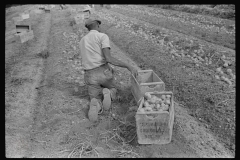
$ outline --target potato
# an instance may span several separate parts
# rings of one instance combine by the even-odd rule
[[[166,96],[164,95],[161,96],[162,100],[165,100]]]
[[[221,72],[221,67],[220,67],[216,69],[217,72]]]
[[[143,110],[148,111],[152,111],[152,108],[150,107],[145,107],[145,109]]]
[[[162,100],[163,99],[157,99],[155,103],[156,104],[161,104]]]
[[[171,103],[170,99],[165,101],[166,104],[170,104]]]
[[[169,107],[167,107],[169,106],[164,104],[162,107],[163,112],[164,111],[168,110]]]
[[[171,98],[171,95],[166,95],[167,98]]]
[[[232,73],[232,69],[227,69],[228,74],[229,73]]]
[[[151,94],[147,92],[144,94],[145,99],[150,100],[151,98]]]
[[[153,108],[152,106],[152,110],[154,111],[158,111],[158,109],[156,105],[155,104]]]
[[[228,67],[228,63],[225,62],[223,66],[226,67]]]
[[[148,101],[145,101],[143,105],[145,106],[143,107],[149,107],[149,105]]]
[[[147,101],[152,104],[156,103],[157,97],[156,96],[152,96],[152,98]]]
[[[169,109],[171,102],[171,95],[161,95],[161,97],[160,98],[154,95],[150,95],[149,93],[145,93],[144,98],[145,96],[145,100],[143,104],[143,107],[146,112],[149,111],[167,111]]]
[[[158,110],[161,108],[160,104],[157,104],[156,107]]]
[[[170,97],[166,97],[165,101],[166,100],[170,100],[171,98]]]
[[[215,75],[215,78],[218,80],[221,78],[217,75]]]

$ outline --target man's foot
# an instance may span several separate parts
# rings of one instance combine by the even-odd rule
[[[111,97],[110,93],[111,93],[109,89],[105,88],[103,90],[103,97],[104,95],[103,102],[103,106],[104,110],[109,110],[109,109],[111,105]]]
[[[108,88],[104,88],[103,91],[103,95],[104,97],[103,102],[103,106],[104,110],[109,110],[109,109],[111,105],[111,100],[116,98],[116,91],[118,91],[114,88],[113,88],[109,90]]]
[[[92,98],[94,99],[91,99],[89,112],[88,111],[88,116],[90,121],[97,121],[98,117],[99,111],[101,112],[101,108],[102,109],[97,99],[96,98]]]

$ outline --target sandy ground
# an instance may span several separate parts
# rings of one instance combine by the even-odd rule
[[[26,20],[26,23],[31,23],[34,33],[34,39],[22,44],[17,41],[5,44],[6,48],[5,53],[6,57],[5,62],[5,121],[6,157],[33,157],[37,158],[42,157],[46,158],[51,157],[57,158],[64,157],[151,157],[233,157],[228,150],[223,147],[214,137],[191,116],[187,112],[183,107],[175,103],[175,117],[173,131],[173,135],[171,143],[164,145],[141,145],[137,143],[137,138],[135,138],[129,143],[125,143],[125,140],[116,136],[116,128],[120,125],[135,122],[134,114],[137,107],[129,90],[130,84],[129,78],[131,74],[125,69],[114,67],[117,72],[117,78],[121,91],[119,94],[120,100],[113,103],[111,111],[103,114],[99,116],[99,121],[95,123],[90,122],[87,115],[89,107],[89,101],[83,81],[83,75],[79,58],[74,58],[75,53],[79,51],[78,43],[82,35],[87,33],[82,24],[78,25],[73,23],[73,14],[71,11],[72,5],[65,9],[60,11],[58,6],[49,13],[36,14],[32,13],[31,18]],[[112,42],[111,43],[113,56],[137,66],[129,57]]]

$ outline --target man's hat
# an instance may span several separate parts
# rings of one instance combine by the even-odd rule
[[[99,22],[97,23],[101,24],[101,21],[99,20],[93,19],[89,19],[85,22],[85,26],[87,29],[89,25],[94,23],[95,22]]]

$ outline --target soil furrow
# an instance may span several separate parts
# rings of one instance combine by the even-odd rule
[[[36,106],[35,99],[37,99],[37,91],[35,88],[39,85],[41,78],[43,66],[43,58],[37,58],[29,60],[27,57],[30,55],[38,54],[40,50],[46,48],[47,38],[49,30],[47,29],[50,27],[51,15],[42,15],[37,19],[42,22],[36,26],[33,25],[34,35],[35,33],[35,39],[29,41],[23,44],[22,43],[19,49],[25,54],[17,55],[19,61],[12,66],[12,73],[10,79],[10,83],[15,83],[11,87],[6,88],[6,116],[6,126],[5,124],[6,132],[6,157],[28,157],[29,154],[32,148],[31,141],[31,131],[33,124],[34,118],[33,113]]]

